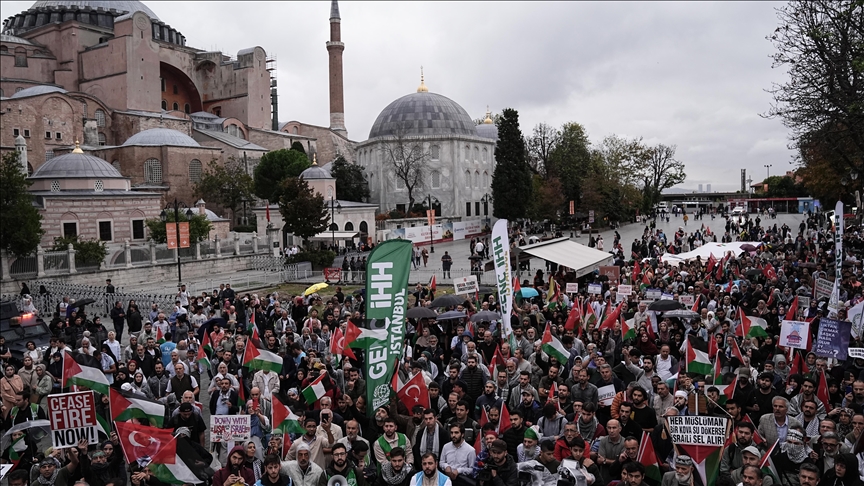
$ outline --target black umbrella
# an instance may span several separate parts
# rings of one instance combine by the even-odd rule
[[[743,251],[750,252],[757,251],[757,247],[751,244],[747,243],[748,244],[743,244],[740,246],[740,250]]]
[[[446,294],[441,296],[440,296],[433,300],[430,305],[432,307],[448,307],[453,306],[460,305],[466,300],[459,296],[452,294]]]
[[[490,311],[485,311],[485,310],[477,313],[472,316],[471,319],[472,322],[476,322],[491,321],[500,319],[501,317],[499,313]]]
[[[758,276],[763,274],[763,271],[760,269],[751,269],[747,271],[746,270],[745,275],[748,277]]]
[[[468,317],[465,313],[456,311],[450,311],[442,314],[438,315],[436,320],[445,320],[460,319]]]
[[[653,302],[649,305],[648,310],[657,311],[668,311],[677,310],[685,307],[679,302],[674,300],[664,299]]]
[[[407,311],[406,316],[409,318],[417,319],[428,318],[437,318],[437,313],[433,310],[426,307],[412,307]]]
[[[686,319],[692,319],[700,317],[700,313],[687,309],[679,309],[677,310],[667,311],[663,313],[663,317],[676,317]]]
[[[86,298],[75,302],[72,306],[74,308],[81,308],[87,305],[92,304],[96,302],[95,299],[90,298]]]
[[[219,317],[215,317],[206,321],[201,325],[196,333],[199,342],[203,342],[204,334],[206,332],[210,332],[213,325],[218,325],[221,327],[227,327],[227,322],[225,318]],[[214,347],[215,349],[215,343],[213,343]]]

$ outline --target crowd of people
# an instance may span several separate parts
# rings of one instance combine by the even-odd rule
[[[103,337],[90,332],[98,318],[58,305],[49,350],[30,349],[22,359],[12,356],[0,337],[3,430],[45,416],[45,396],[60,391],[63,349],[96,363],[116,390],[164,404],[164,426],[195,453],[199,482],[222,486],[324,486],[335,476],[343,476],[350,486],[452,486],[546,484],[701,486],[717,485],[860,486],[864,472],[864,358],[840,359],[779,347],[780,324],[798,297],[810,297],[810,305],[797,307],[796,320],[809,321],[811,340],[829,311],[826,300],[813,297],[814,279],[834,275],[834,237],[824,217],[807,214],[798,228],[767,226],[750,219],[728,220],[726,233],[736,239],[762,243],[756,250],[729,255],[712,263],[699,259],[673,264],[655,258],[662,253],[679,253],[715,236],[703,230],[667,235],[650,224],[627,252],[617,236],[610,247],[621,272],[620,283],[593,274],[577,279],[565,268],[552,264],[519,284],[537,289],[538,297],[518,300],[510,319],[513,336],[504,336],[501,320],[471,320],[477,312],[501,310],[495,294],[479,295],[447,309],[465,313],[464,319],[409,319],[406,323],[405,359],[397,367],[403,384],[420,374],[429,394],[429,406],[406,407],[394,392],[388,405],[373,410],[367,405],[363,352],[355,348],[356,359],[332,353],[333,334],[351,324],[364,327],[364,293],[322,292],[304,296],[240,294],[227,286],[197,297],[179,288],[174,309],[152,308],[139,314],[140,328],[130,322],[129,303],[118,301],[107,316],[114,328]],[[9,476],[9,486],[162,486],[147,464],[126,463],[116,434],[106,435],[98,446],[42,450],[36,434],[23,427],[2,454],[3,462],[16,464]],[[677,415],[709,415],[730,419],[732,433],[723,451],[716,477],[703,478],[704,463],[683,453],[669,435],[668,418]],[[838,321],[862,301],[862,233],[853,228],[844,235]],[[230,449],[211,443],[206,415],[251,415],[251,439]],[[687,341],[710,342],[725,385],[735,383],[734,393],[722,396],[714,376],[688,372]],[[680,318],[649,310],[648,290],[657,289],[677,300],[692,296],[697,318]],[[242,359],[249,341],[282,357],[281,371],[249,369]],[[303,433],[272,433],[274,397],[297,414]],[[548,292],[573,281],[602,284],[601,294]],[[765,320],[765,337],[741,337],[742,315]],[[561,360],[543,350],[542,340],[547,328],[569,353]],[[436,290],[420,285],[411,298],[412,305],[431,307]],[[310,403],[302,392],[321,376],[324,393]],[[204,334],[213,348],[206,365],[197,358]],[[657,460],[647,464],[640,456],[645,440],[651,441]],[[634,283],[631,296],[618,295],[617,284]],[[107,416],[107,397],[98,395],[97,410]],[[622,301],[621,320],[605,320]],[[852,335],[850,348],[863,347],[861,336]],[[622,320],[635,328],[633,335],[622,334]],[[774,469],[761,467],[768,452]],[[613,387],[612,400],[598,393]]]

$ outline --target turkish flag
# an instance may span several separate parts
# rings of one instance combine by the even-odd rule
[[[397,392],[398,397],[410,412],[414,406],[421,405],[425,409],[430,408],[429,394],[427,386],[425,383],[422,372],[418,372],[403,385]]]
[[[154,427],[134,424],[130,422],[114,422],[117,429],[117,433],[126,458],[127,463],[135,463],[138,458],[149,457],[155,464],[174,464],[176,460],[176,442],[171,429],[161,429]]]

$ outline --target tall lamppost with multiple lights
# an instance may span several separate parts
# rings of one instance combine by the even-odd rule
[[[180,223],[179,219],[180,209],[186,209],[185,215],[189,221],[194,216],[194,212],[184,203],[180,202],[175,198],[173,202],[168,204],[160,213],[160,218],[163,223],[167,223],[168,216],[167,212],[173,209],[174,217],[176,243],[177,257],[178,281],[178,286],[182,284],[182,275],[180,255]],[[166,225],[166,240],[167,238],[167,224]]]
[[[774,165],[772,164],[765,164],[764,166],[766,169],[766,178],[770,177],[770,168]]]
[[[486,193],[481,200],[481,201],[484,205],[484,216],[488,217],[489,213],[489,205],[492,201],[492,196],[488,193]]]
[[[435,215],[435,205],[439,205],[440,201],[436,198],[429,194],[428,193],[427,198],[429,210],[432,211],[431,215]],[[433,218],[428,218],[430,233],[430,253],[434,253],[433,222]]]
[[[336,252],[335,235],[335,231],[336,227],[335,220],[335,213],[341,213],[341,205],[332,195],[329,202],[331,221],[330,227],[331,233],[331,244]]]

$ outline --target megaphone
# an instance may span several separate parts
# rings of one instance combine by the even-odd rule
[[[347,480],[344,476],[340,475],[336,475],[332,477],[331,477],[327,484],[327,486],[347,486]]]

